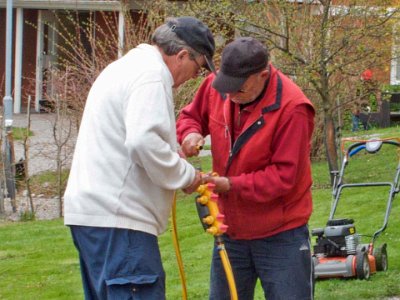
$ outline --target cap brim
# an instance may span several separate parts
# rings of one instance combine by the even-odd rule
[[[242,86],[247,79],[248,78],[243,78],[230,76],[225,74],[220,71],[219,71],[212,84],[212,85],[218,92],[223,93],[233,93],[239,91]]]
[[[216,74],[216,70],[213,62],[212,59],[208,58],[205,54],[204,57],[206,62],[206,66],[205,67],[210,71],[215,74]]]

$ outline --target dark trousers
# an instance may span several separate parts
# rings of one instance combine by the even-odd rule
[[[274,236],[255,240],[233,240],[224,235],[223,238],[227,252],[233,270],[239,300],[252,300],[254,297],[254,292],[257,279],[260,279],[264,291],[265,297],[269,300],[305,300],[313,299],[313,290],[312,265],[309,234],[307,226],[303,226],[298,228],[280,233]],[[214,250],[211,269],[211,281],[210,300],[227,300],[231,299],[225,273],[221,261],[218,251],[215,246]]]
[[[111,228],[105,228],[81,226],[70,226],[71,231],[74,243],[79,253],[82,279],[85,296],[87,300],[96,300],[153,299],[165,299],[165,274],[162,265],[158,244],[156,236],[143,232],[125,229]]]

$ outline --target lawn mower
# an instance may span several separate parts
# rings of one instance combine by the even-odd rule
[[[351,158],[359,153],[363,153],[367,155],[376,153],[381,150],[383,144],[397,147],[397,156],[400,152],[400,138],[391,138],[389,139],[377,139],[365,140],[343,139],[342,144],[343,158],[341,167],[339,172],[334,173],[333,196],[333,201],[326,227],[322,228],[313,229],[311,234],[316,237],[316,243],[313,248],[313,254],[314,278],[334,278],[341,277],[346,278],[355,277],[359,279],[369,279],[370,275],[378,271],[386,271],[388,267],[388,263],[387,244],[375,245],[377,239],[387,227],[393,200],[399,189],[400,162],[398,160],[394,180],[390,182],[345,183],[344,176],[345,170]],[[344,189],[365,187],[383,187],[387,186],[390,189],[387,201],[383,224],[373,235],[369,243],[362,243],[361,234],[357,233],[354,220],[350,218],[335,219],[335,213],[342,193]],[[354,142],[345,150],[344,145],[346,141]]]

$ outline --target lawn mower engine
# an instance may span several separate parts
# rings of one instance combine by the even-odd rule
[[[375,272],[375,258],[369,254],[369,244],[360,244],[361,238],[356,232],[353,219],[334,219],[328,221],[326,227],[312,230],[312,235],[317,237],[313,256],[314,270],[315,278],[346,277],[352,277],[356,276],[361,279],[365,279],[369,278],[371,272]]]
[[[317,243],[314,247],[314,255],[322,254],[323,256],[330,257],[342,256],[343,257],[356,253],[356,249],[359,243],[360,238],[355,229],[354,222],[352,219],[340,219],[338,220],[329,220],[326,228],[322,229],[322,228],[312,230],[312,235],[317,237]]]

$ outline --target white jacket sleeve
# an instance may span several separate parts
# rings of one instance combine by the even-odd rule
[[[191,184],[195,176],[195,168],[177,154],[177,143],[175,127],[174,105],[173,104],[172,95],[167,93],[164,86],[161,81],[154,81],[137,86],[131,94],[126,105],[125,118],[126,134],[125,145],[133,163],[138,165],[144,168],[150,179],[157,185],[163,188],[173,190],[183,188]]]

